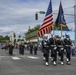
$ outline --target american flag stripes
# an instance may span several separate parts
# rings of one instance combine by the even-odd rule
[[[52,15],[53,17],[52,11],[52,7],[51,0],[50,1],[46,14],[45,17],[43,21],[43,23],[40,28],[38,32],[38,36],[40,37],[44,35],[45,34],[51,33],[52,29],[53,22],[53,18]]]

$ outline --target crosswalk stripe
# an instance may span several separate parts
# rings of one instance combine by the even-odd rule
[[[16,60],[20,60],[20,58],[18,57],[12,57],[12,59]]]
[[[7,58],[10,57],[14,60],[19,60],[23,57],[29,58],[32,59],[41,59],[42,57],[30,56],[25,55],[23,56],[0,56],[0,61],[2,57],[3,58]],[[76,55],[74,58],[73,56],[70,58],[75,59],[76,59]],[[51,58],[50,56],[49,58]],[[64,58],[66,58],[65,56]]]
[[[26,57],[28,58],[35,59],[39,59],[39,57],[29,56]]]

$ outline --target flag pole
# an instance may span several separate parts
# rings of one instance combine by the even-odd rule
[[[62,37],[62,23],[61,25],[61,39]],[[62,45],[62,40],[61,42],[61,47]]]
[[[54,30],[55,26],[55,24],[54,22],[52,26],[53,30],[53,35],[55,35]],[[54,47],[55,45],[55,36],[54,37]]]
[[[62,23],[61,25],[61,39],[62,37]],[[60,0],[60,4],[61,2],[63,0]],[[61,47],[62,45],[62,40],[61,42]]]
[[[52,26],[53,32],[53,36],[54,34],[54,25],[55,27],[54,22]]]
[[[62,24],[61,26],[61,39],[62,37]]]

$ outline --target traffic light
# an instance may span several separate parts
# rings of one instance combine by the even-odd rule
[[[38,20],[38,13],[35,14],[35,19]]]

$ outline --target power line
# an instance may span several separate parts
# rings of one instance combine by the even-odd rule
[[[67,24],[75,22],[73,21],[69,21],[71,22],[67,22]]]
[[[74,6],[69,6],[71,7],[63,8],[65,10],[72,8],[74,8]],[[55,12],[59,10],[57,10],[52,11]]]
[[[74,16],[74,14],[63,14],[66,15]],[[58,13],[54,13],[52,14],[56,14]]]

